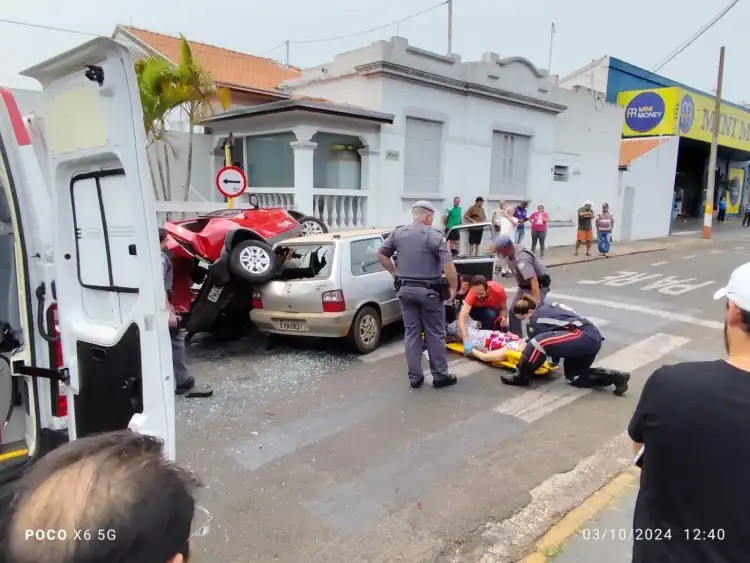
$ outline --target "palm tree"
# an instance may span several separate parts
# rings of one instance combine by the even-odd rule
[[[171,181],[169,171],[169,152],[174,152],[166,136],[167,117],[172,110],[186,102],[183,94],[183,90],[179,85],[179,77],[174,66],[162,57],[153,56],[136,63],[136,71],[143,113],[144,126],[147,136],[148,146],[158,143],[162,144],[164,157],[164,168],[157,152],[156,159],[162,190],[161,195],[157,189],[150,154],[148,163],[152,169],[152,180],[157,199],[167,200],[171,199]]]
[[[177,96],[184,100],[181,105],[187,115],[189,123],[189,137],[186,181],[184,197],[186,202],[189,197],[192,168],[192,159],[195,125],[205,118],[214,115],[216,111],[214,102],[218,101],[222,109],[227,109],[231,101],[230,93],[228,89],[218,86],[211,76],[199,63],[194,60],[190,46],[184,36],[180,35],[181,41],[180,61],[176,69],[177,80],[175,83]]]

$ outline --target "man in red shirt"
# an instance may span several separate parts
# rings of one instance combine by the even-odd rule
[[[465,342],[468,337],[467,327],[468,319],[471,318],[481,323],[481,328],[485,330],[505,330],[509,325],[509,320],[507,314],[507,295],[502,285],[493,281],[489,281],[483,276],[479,275],[473,277],[470,283],[470,289],[465,298],[459,314],[458,324],[459,332]]]

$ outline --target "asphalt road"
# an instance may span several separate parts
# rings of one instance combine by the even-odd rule
[[[572,389],[559,378],[538,381],[527,390],[502,385],[498,370],[458,357],[451,358],[459,384],[439,391],[428,385],[416,391],[409,388],[398,333],[389,336],[393,341],[368,357],[353,356],[338,343],[284,342],[270,351],[258,336],[227,344],[199,342],[190,347],[192,373],[217,391],[212,400],[178,399],[178,459],[202,477],[201,501],[214,515],[211,534],[195,542],[198,559],[229,562],[479,561],[510,561],[480,533],[490,523],[502,522],[530,502],[533,489],[553,475],[566,472],[625,429],[646,377],[661,364],[721,356],[723,305],[712,300],[713,291],[725,283],[732,269],[749,259],[750,236],[739,230],[708,245],[601,260],[553,269],[553,299],[568,304],[600,325],[606,338],[598,364],[632,371],[631,391],[620,399],[609,392]]]

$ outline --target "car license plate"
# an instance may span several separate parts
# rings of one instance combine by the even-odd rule
[[[221,287],[213,287],[209,292],[208,297],[207,295],[207,300],[213,303],[217,302],[222,292],[223,288]]]
[[[301,332],[305,330],[305,326],[303,322],[293,321],[280,320],[279,323],[279,328],[282,330],[286,330],[290,331]]]

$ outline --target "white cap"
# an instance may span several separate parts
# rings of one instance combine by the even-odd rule
[[[425,200],[420,200],[413,204],[412,210],[413,209],[420,208],[425,209],[430,212],[435,213],[436,211],[435,207],[429,202]]]
[[[591,200],[587,200],[584,202],[584,206],[587,205],[593,205],[593,202]]]
[[[740,266],[733,271],[727,285],[717,291],[714,295],[714,299],[718,299],[725,298],[736,303],[738,307],[746,311],[750,311],[750,262]]]

